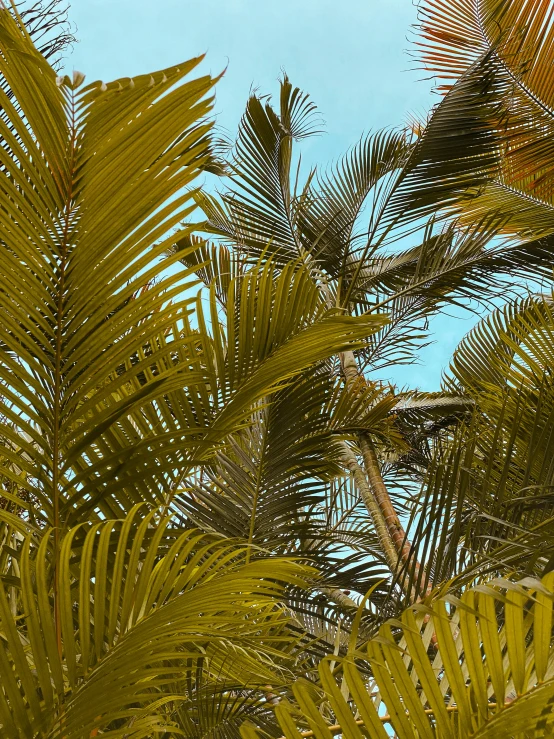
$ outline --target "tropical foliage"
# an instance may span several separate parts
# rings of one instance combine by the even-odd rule
[[[352,647],[341,661],[341,682],[337,683],[336,659],[326,658],[319,664],[320,690],[304,680],[294,683],[293,693],[301,713],[289,702],[281,702],[275,712],[286,739],[308,736],[329,738],[337,734],[359,739],[367,735],[380,739],[391,736],[390,728],[399,739],[431,738],[436,736],[508,739],[515,736],[549,737],[554,719],[551,707],[554,696],[554,673],[552,667],[552,573],[541,581],[522,581],[517,585],[501,581],[466,590],[460,600],[436,599],[428,610],[405,609],[400,622],[383,624],[378,635],[357,652]],[[261,735],[246,723],[241,732],[244,739],[254,739]],[[433,632],[437,634],[439,647],[430,657],[428,651]],[[371,673],[370,692],[364,672],[354,664],[357,658]],[[341,724],[334,724],[326,719],[329,714],[337,718]],[[303,724],[310,730],[302,733],[297,727]],[[359,719],[351,712],[354,705]]]
[[[554,241],[550,184],[550,61],[554,6],[540,0],[422,3],[422,64],[449,81],[427,122],[364,136],[332,170],[305,170],[296,149],[320,127],[316,106],[284,76],[278,101],[252,94],[233,145],[218,140],[210,116],[216,79],[195,74],[200,58],[150,74],[105,83],[57,74],[58,57],[69,40],[58,3],[0,10],[0,237],[4,271],[0,287],[0,725],[2,735],[13,739],[115,737],[389,737],[543,736],[551,729],[554,536],[552,343],[554,324],[551,289]],[[458,347],[441,388],[432,394],[392,386],[390,367],[414,361],[431,336],[433,316],[452,304],[489,312]],[[218,177],[217,193],[199,187],[199,175]]]
[[[195,177],[213,165],[209,136],[212,78],[189,79],[199,60],[141,77],[85,85],[83,75],[58,76],[34,47],[17,11],[0,10],[1,72],[10,93],[2,92],[2,239],[4,259],[1,342],[2,492],[2,683],[0,717],[4,736],[75,736],[103,734],[144,736],[173,727],[187,691],[199,715],[191,723],[196,732],[216,692],[227,696],[229,720],[257,711],[260,684],[282,684],[304,637],[290,629],[279,605],[284,587],[304,592],[314,573],[299,562],[253,562],[245,544],[198,533],[176,515],[175,495],[186,477],[211,466],[229,435],[246,428],[274,394],[284,392],[289,378],[340,351],[356,346],[384,323],[382,317],[351,318],[325,306],[301,265],[275,278],[271,265],[250,273],[246,281],[229,285],[227,298],[237,320],[218,321],[214,302],[205,317],[194,295],[195,271],[167,269],[178,258],[160,259],[191,227],[179,225],[191,211]],[[335,399],[338,425],[356,411]],[[244,626],[244,642],[228,635]],[[244,694],[229,702],[237,681]],[[186,594],[194,615],[187,615]],[[123,636],[136,643],[123,646]]]

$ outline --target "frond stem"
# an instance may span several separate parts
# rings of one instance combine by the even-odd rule
[[[255,487],[252,503],[248,540],[248,546],[246,556],[246,564],[250,562],[252,546],[255,528],[259,494],[262,480],[263,468],[263,460],[261,460],[257,471]],[[266,420],[263,425],[263,433],[260,447],[261,445],[262,450],[265,446],[267,435],[268,425]]]
[[[54,553],[54,615],[57,647],[60,660],[63,652],[61,627],[59,571],[60,567],[59,557],[60,553],[60,477],[59,473],[60,457],[60,428],[63,361],[62,356],[64,300],[68,239],[72,207],[75,146],[76,142],[75,109],[74,94],[71,98],[71,107],[69,153],[70,169],[66,194],[60,248],[59,275],[58,291],[56,303],[55,363],[54,376],[53,423],[53,442],[52,479],[53,511]]]

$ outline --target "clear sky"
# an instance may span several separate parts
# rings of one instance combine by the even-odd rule
[[[318,106],[326,123],[324,136],[309,140],[303,150],[310,163],[326,164],[339,156],[365,132],[383,127],[402,125],[410,114],[424,113],[433,102],[430,81],[425,81],[407,52],[413,47],[409,29],[416,19],[416,9],[410,0],[228,0],[70,0],[70,14],[79,41],[66,61],[66,70],[77,69],[85,73],[89,81],[147,73],[205,53],[204,69],[214,74],[228,68],[217,90],[216,111],[220,125],[233,134],[251,88],[264,92],[277,92],[277,80],[284,69],[293,83],[309,93]],[[440,375],[459,339],[469,330],[474,320],[440,318],[433,323],[436,343],[422,352],[420,366],[396,370],[393,377],[400,383],[427,390],[438,389]]]

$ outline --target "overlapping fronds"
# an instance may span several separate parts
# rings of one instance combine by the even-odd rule
[[[382,316],[388,319],[351,358],[360,377],[400,362],[409,363],[429,340],[429,318],[450,304],[489,305],[502,289],[518,290],[513,277],[551,278],[552,238],[526,240],[497,238],[506,228],[507,213],[485,210],[469,224],[466,206],[496,172],[502,149],[500,133],[491,125],[503,87],[496,79],[490,56],[484,56],[432,115],[428,125],[412,135],[387,130],[366,136],[325,176],[311,171],[300,186],[301,167],[291,168],[293,143],[310,132],[309,126],[296,137],[287,122],[295,115],[313,117],[314,109],[300,90],[283,80],[279,106],[254,94],[249,101],[232,158],[232,184],[221,200],[204,194],[195,199],[207,218],[201,229],[220,237],[223,245],[213,248],[217,269],[183,258],[215,293],[226,316],[231,314],[220,298],[228,288],[227,273],[235,273],[239,284],[247,279],[248,269],[260,270],[270,263],[276,274],[290,270],[292,259],[302,264],[326,307],[339,306],[348,314]],[[471,408],[473,399],[460,410],[437,409],[428,416],[400,412],[394,429],[402,443],[395,445],[361,425],[351,427],[354,437],[362,433],[378,450],[382,460],[373,470],[403,492],[394,505],[405,514],[418,508],[416,491],[434,458],[436,444]],[[197,496],[184,505],[207,526],[210,516],[208,500],[219,489],[217,526],[234,525],[233,512],[241,511],[241,530],[251,521],[252,500],[276,500],[259,471],[264,465],[251,464],[245,487],[245,464],[233,455],[226,457],[223,488],[217,472]],[[293,511],[310,511],[321,490],[314,472],[311,492],[288,500]],[[363,471],[358,463],[364,446],[359,444],[341,461],[362,485]],[[418,230],[419,244],[398,252],[391,244]],[[330,380],[344,379],[342,360],[324,365]],[[266,416],[262,413],[255,423],[255,439],[266,438]],[[404,572],[417,590],[421,585],[422,567],[410,575],[404,562]],[[332,461],[333,451],[320,440],[321,458]],[[271,541],[278,532],[264,525],[261,540]],[[234,486],[249,491],[244,499],[228,492]],[[459,218],[443,222],[444,211],[461,213]],[[370,505],[371,490],[366,486],[364,501]],[[192,241],[186,236],[179,246],[186,249]],[[204,246],[203,260],[209,260],[208,246]],[[389,566],[393,568],[394,553],[389,552]],[[294,103],[303,100],[302,112]],[[233,467],[231,486],[227,477]]]
[[[193,269],[203,257],[200,245],[190,240],[185,252],[175,250],[169,260],[159,259],[190,234],[190,227],[174,230],[194,206],[190,185],[211,156],[208,140],[211,78],[182,82],[200,60],[138,78],[82,86],[82,76],[58,78],[7,10],[1,13],[2,69],[19,107],[3,99],[3,193],[6,206],[1,227],[5,269],[2,295],[1,366],[4,455],[26,473],[18,478],[25,515],[38,522],[75,524],[99,510],[103,516],[120,518],[137,502],[167,503],[176,480],[246,420],[253,405],[299,371],[382,326],[382,318],[354,319],[324,310],[309,276],[291,266],[274,287],[271,267],[240,282],[224,280],[219,291],[230,290],[228,314],[223,327],[214,310],[206,321],[198,302],[198,317],[190,320],[195,301],[190,290],[197,282]],[[191,266],[186,269],[165,269],[189,253]]]
[[[175,384],[175,368],[155,377],[146,370],[166,360],[171,349],[190,344],[190,339],[156,346],[158,336],[167,338],[188,308],[188,299],[171,303],[171,298],[195,281],[191,274],[167,275],[150,290],[142,289],[163,270],[158,261],[170,232],[188,211],[189,194],[183,191],[209,156],[207,136],[209,125],[200,122],[210,109],[208,93],[214,82],[208,78],[183,82],[199,59],[158,73],[106,84],[99,82],[83,87],[82,75],[60,79],[32,45],[25,29],[5,10],[0,11],[1,72],[15,98],[2,97],[2,198],[4,206],[0,229],[3,256],[1,361],[3,436],[16,446],[3,452],[28,474],[21,486],[39,502],[37,517],[59,525],[62,499],[80,491],[79,470],[112,453],[108,429],[163,385]]]
[[[270,682],[277,685],[289,679],[286,651],[294,647],[295,640],[284,631],[286,619],[277,604],[285,584],[301,587],[309,571],[290,561],[244,563],[244,551],[230,541],[217,543],[198,532],[175,529],[154,511],[143,516],[137,506],[124,521],[107,521],[90,527],[84,538],[78,526],[61,539],[57,581],[58,595],[53,594],[53,532],[46,529],[38,540],[32,534],[23,542],[19,559],[20,573],[9,597],[7,584],[0,585],[0,618],[3,636],[1,647],[0,720],[5,739],[34,736],[82,738],[101,728],[103,736],[121,736],[139,719],[163,723],[166,704],[179,702],[184,696],[170,692],[175,682],[201,679],[255,691]],[[55,627],[54,609],[59,609],[59,628]],[[148,726],[139,736],[149,737]]]
[[[477,99],[472,107],[476,115],[483,115],[484,126],[477,138],[483,145],[481,172],[490,178],[476,198],[467,204],[467,217],[475,218],[489,210],[501,211],[506,217],[505,230],[527,236],[542,236],[553,232],[553,150],[552,146],[554,89],[551,72],[554,49],[553,7],[550,0],[488,0],[478,3],[468,0],[452,2],[426,2],[420,4],[419,48],[423,66],[438,77],[447,94],[436,113],[446,112],[453,125],[459,92],[469,81],[480,78],[488,81],[481,103]],[[459,120],[460,132],[452,130],[451,143],[462,151],[467,129]],[[448,147],[444,140],[437,151],[439,164]],[[498,161],[493,165],[495,151]]]
[[[188,267],[193,268],[206,287],[215,287],[216,296],[223,309],[226,308],[229,290],[233,279],[239,278],[243,270],[243,266],[239,255],[222,244],[211,243],[191,233],[185,236],[174,244],[171,251],[178,251],[182,262]],[[192,251],[191,246],[195,247]]]
[[[553,318],[550,296],[535,296],[498,310],[479,324],[464,340],[455,352],[446,386],[464,395],[471,404],[471,416],[453,434],[443,434],[433,447],[427,461],[427,471],[420,491],[412,503],[412,539],[420,561],[425,562],[427,577],[437,584],[456,576],[469,581],[486,571],[502,572],[507,568],[538,574],[550,569],[554,550],[554,499],[552,495],[554,446],[552,427],[554,415],[554,389],[550,372]]]
[[[515,735],[538,738],[549,734],[553,720],[554,681],[551,640],[554,578],[549,574],[543,580],[495,581],[464,593],[461,599],[438,599],[424,608],[406,610],[400,620],[384,624],[376,637],[333,668],[328,659],[321,662],[319,668],[321,690],[306,681],[298,681],[293,688],[295,703],[282,702],[275,709],[277,719],[286,739],[314,736],[328,739],[336,734],[353,739],[368,735],[386,739],[392,730],[399,739],[442,736],[460,739],[467,737],[506,739]],[[259,736],[254,723],[249,721],[241,730],[244,739],[254,739]],[[371,680],[356,666],[356,660],[363,660],[371,669]],[[439,641],[436,653],[429,645],[433,632]]]
[[[231,190],[224,198],[229,211],[229,224],[222,235],[232,235],[234,241],[240,243],[241,247],[256,257],[271,242],[272,252],[281,260],[286,262],[297,257],[300,245],[296,231],[296,200],[291,188],[292,147],[293,142],[314,134],[316,130],[315,107],[308,96],[292,86],[286,75],[281,82],[279,113],[275,112],[269,102],[255,94],[250,97],[240,127],[233,159],[231,163],[233,181],[238,178],[240,190]]]
[[[489,121],[497,107],[495,81],[485,65],[472,71],[472,80],[459,87],[439,106],[421,135],[414,141],[403,131],[381,131],[366,136],[324,175],[312,170],[300,185],[301,168],[291,172],[292,146],[300,137],[288,133],[286,121],[301,113],[294,101],[305,100],[305,114],[312,117],[315,110],[301,91],[284,78],[279,109],[270,100],[252,95],[239,130],[233,162],[232,184],[221,200],[202,194],[195,199],[207,218],[201,229],[219,236],[244,265],[271,258],[279,268],[293,259],[300,259],[309,267],[329,305],[340,305],[350,312],[375,310],[375,305],[386,299],[385,310],[393,316],[382,340],[383,351],[374,352],[376,360],[386,362],[396,355],[408,362],[416,348],[427,340],[422,326],[427,318],[451,300],[487,299],[499,289],[499,274],[550,277],[551,239],[536,239],[551,233],[537,225],[536,213],[517,208],[517,215],[526,222],[534,239],[524,242],[495,239],[506,229],[508,214],[496,207],[474,211],[470,222],[466,211],[452,224],[437,223],[437,213],[475,201],[475,196],[496,172],[502,143]],[[398,252],[389,246],[412,229],[421,231],[421,244]],[[403,352],[400,340],[394,341],[394,332],[406,335],[408,351]],[[467,121],[460,114],[460,105],[465,106]]]
[[[219,320],[216,284],[211,284],[208,311],[204,309],[200,293],[196,306],[196,316],[202,334],[210,337],[205,355],[207,384],[213,394],[214,424],[218,434],[231,433],[244,418],[245,410],[254,410],[254,405],[308,368],[347,348],[363,346],[365,338],[380,328],[386,321],[386,317],[369,315],[353,318],[336,309],[328,308],[308,270],[292,261],[279,272],[270,260],[265,265],[254,268],[230,282],[223,321]]]
[[[325,175],[317,175],[315,181],[309,181],[300,198],[298,228],[302,246],[330,278],[335,279],[349,270],[355,270],[357,253],[379,223],[379,205],[385,202],[396,172],[402,167],[412,148],[412,143],[403,131],[385,130],[365,136]],[[368,225],[362,229],[359,219],[369,200],[372,211],[368,213]]]
[[[274,395],[272,401],[255,413],[251,427],[235,435],[211,465],[200,472],[196,481],[186,483],[176,492],[175,505],[191,521],[204,530],[243,540],[251,548],[251,557],[259,557],[270,551],[276,556],[291,555],[310,561],[318,567],[325,587],[352,589],[364,592],[369,579],[384,575],[378,546],[356,497],[351,497],[346,509],[341,506],[348,498],[342,466],[343,440],[351,438],[362,428],[393,445],[395,440],[395,430],[390,413],[397,399],[377,385],[346,388],[332,379],[324,367],[319,366],[295,378],[292,383]],[[319,608],[319,597],[297,594],[295,604],[303,600],[302,611]]]

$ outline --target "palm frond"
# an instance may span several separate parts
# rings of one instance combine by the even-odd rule
[[[339,735],[355,738],[369,735],[385,739],[392,732],[400,739],[441,736],[452,737],[508,738],[520,733],[532,736],[543,736],[550,731],[552,721],[551,702],[554,696],[554,684],[551,665],[552,588],[553,580],[551,574],[542,580],[494,581],[478,589],[466,591],[460,600],[438,599],[425,609],[404,611],[401,619],[382,626],[377,637],[339,663],[339,670],[334,672],[327,658],[319,666],[321,689],[305,681],[298,681],[293,688],[295,703],[282,702],[275,709],[277,719],[286,739],[297,739],[302,736],[329,737]],[[243,739],[260,737],[253,722],[242,728]],[[356,665],[356,660],[367,662],[372,670],[369,681]],[[429,644],[432,633],[437,633],[439,646],[436,654],[430,655]]]
[[[507,386],[517,387],[536,384],[548,372],[553,360],[551,342],[554,320],[551,297],[547,295],[537,295],[510,304],[493,312],[489,317],[479,323],[464,339],[456,350],[451,363],[451,376],[445,380],[447,384],[460,386],[467,392],[474,393],[494,387],[501,389]]]
[[[300,246],[295,223],[296,219],[293,187],[291,177],[293,143],[316,133],[315,106],[306,94],[293,86],[285,75],[280,84],[279,113],[275,112],[269,100],[255,94],[251,96],[241,122],[233,158],[231,163],[233,187],[223,198],[229,212],[229,226],[221,232],[223,236],[229,235],[224,231],[233,232],[233,241],[240,244],[242,249],[255,259],[271,245],[271,252],[275,258],[285,263],[299,256]]]
[[[229,542],[218,542],[194,531],[183,532],[171,528],[169,518],[162,519],[154,512],[140,516],[137,506],[123,522],[109,521],[92,526],[83,538],[81,526],[69,531],[61,542],[57,597],[52,588],[52,530],[45,531],[38,542],[30,535],[21,547],[20,612],[10,612],[5,585],[0,585],[0,607],[4,636],[1,648],[2,671],[0,720],[4,737],[21,737],[20,731],[82,739],[100,728],[106,736],[118,736],[141,715],[162,720],[164,705],[183,699],[167,690],[178,679],[195,680],[196,669],[235,682],[240,675],[245,689],[256,689],[272,681],[276,686],[289,679],[286,645],[293,646],[296,638],[284,631],[285,621],[278,604],[284,585],[300,587],[311,572],[290,561],[244,565],[244,550]],[[61,629],[55,630],[54,609],[59,608]]]
[[[411,143],[403,131],[385,130],[364,137],[324,176],[316,175],[316,181],[309,181],[301,196],[301,206],[298,210],[298,230],[302,245],[329,278],[334,279],[355,267],[357,253],[364,238],[372,228],[371,222],[375,213],[370,214],[370,222],[366,234],[354,232],[359,217],[369,200],[373,211],[387,189],[388,177],[401,168],[411,149]]]
[[[180,260],[187,268],[192,268],[207,288],[214,285],[217,298],[221,305],[225,309],[232,281],[240,277],[242,271],[242,267],[239,256],[224,245],[210,243],[193,234],[186,235],[172,246],[170,254],[178,252],[180,256]]]
[[[539,296],[499,309],[475,328],[462,343],[454,355],[450,376],[445,379],[446,386],[464,394],[474,407],[472,412],[455,431],[441,431],[428,456],[427,471],[420,492],[413,498],[411,537],[420,560],[425,562],[427,575],[437,584],[462,575],[470,580],[486,571],[503,572],[509,568],[540,575],[548,567],[552,552],[552,498],[554,441],[551,431],[554,408],[549,358],[552,323],[550,300]]]
[[[498,141],[498,157],[496,168],[483,160],[483,171],[487,170],[491,176],[482,193],[468,204],[468,218],[491,207],[506,215],[505,231],[537,237],[552,232],[552,144],[554,88],[549,73],[554,55],[553,9],[549,1],[513,0],[509,2],[490,0],[477,4],[467,0],[453,3],[423,1],[420,6],[420,54],[424,67],[446,82],[441,87],[448,92],[437,113],[451,108],[468,78],[483,76],[485,64],[489,83],[489,132],[481,134],[481,141],[494,135]],[[462,144],[461,135],[453,132],[452,143],[458,140]],[[475,110],[485,112],[483,105],[476,101]],[[441,145],[438,158],[443,161],[445,148]]]

